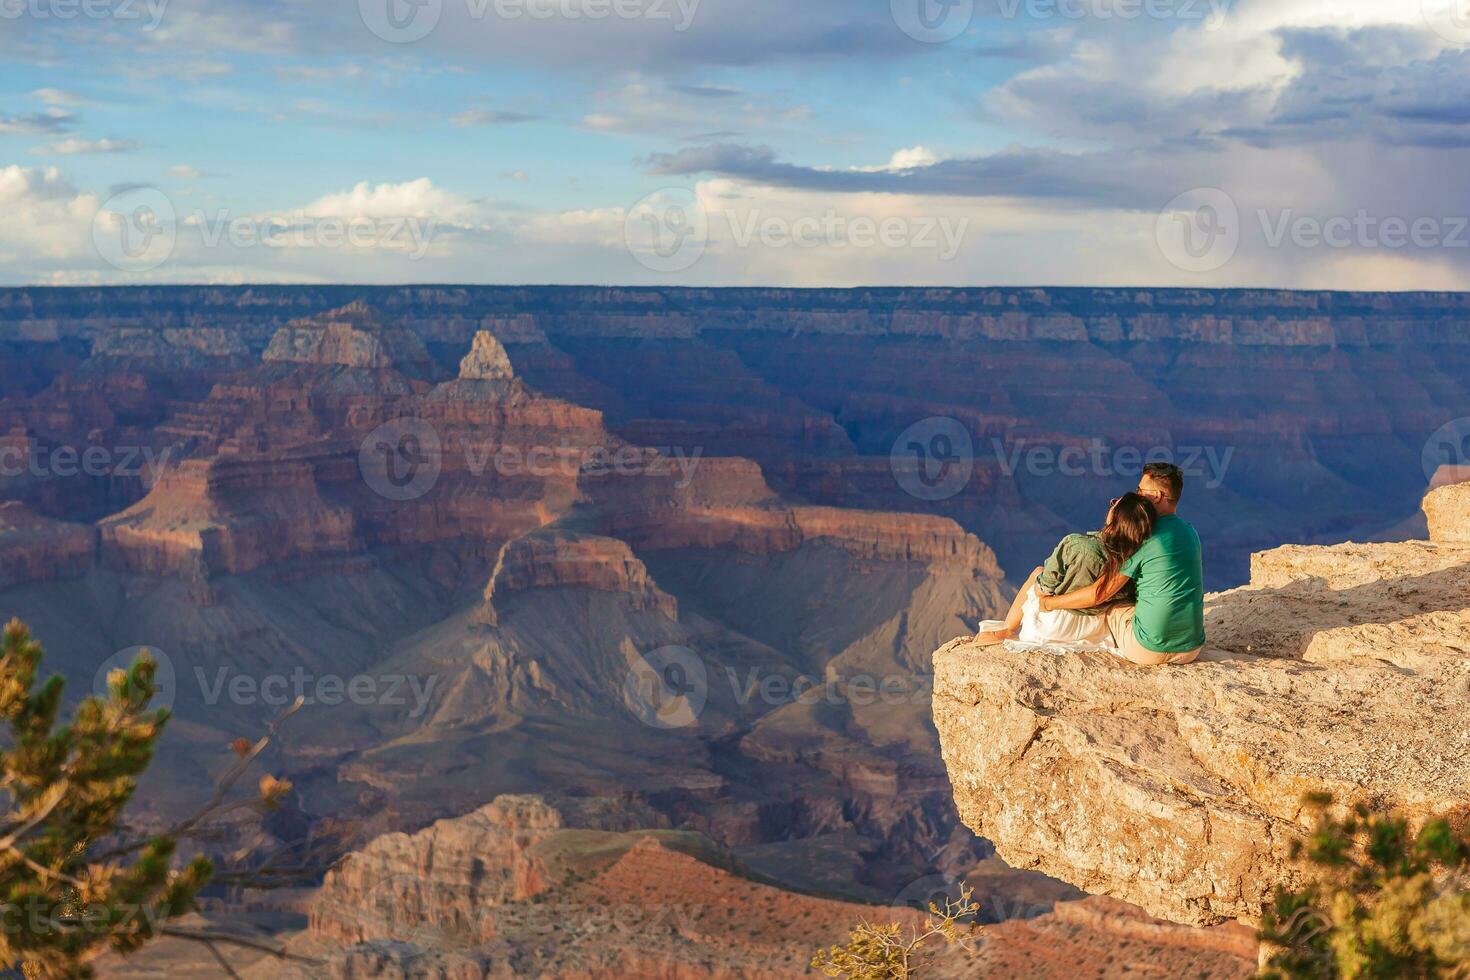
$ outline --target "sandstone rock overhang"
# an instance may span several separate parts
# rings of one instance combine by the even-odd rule
[[[1470,508],[1449,513],[1451,494],[1438,491],[1425,504],[1436,517],[1436,541],[1324,547],[1290,546],[1253,556],[1251,585],[1207,598],[1209,647],[1201,661],[1187,667],[1138,668],[1105,656],[1012,652],[956,640],[935,653],[934,716],[961,819],[1014,866],[1039,870],[1087,890],[1137,903],[1154,915],[1189,925],[1255,917],[1276,884],[1294,880],[1289,844],[1310,827],[1300,801],[1307,791],[1326,790],[1343,806],[1361,801],[1399,809],[1417,821],[1436,815],[1470,819],[1470,546],[1457,533],[1470,524]]]

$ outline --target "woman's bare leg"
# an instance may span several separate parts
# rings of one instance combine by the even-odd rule
[[[1032,572],[1017,594],[1004,621],[1004,628],[980,633],[976,635],[974,642],[979,645],[993,645],[1015,638],[1019,635],[1023,617],[1023,608],[1027,597],[1043,570],[1040,566]]]

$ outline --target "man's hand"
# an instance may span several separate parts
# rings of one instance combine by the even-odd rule
[[[1051,603],[1053,598],[1052,596],[1043,594],[1038,597],[1039,601],[1039,609],[1043,612],[1048,612],[1052,611]]]

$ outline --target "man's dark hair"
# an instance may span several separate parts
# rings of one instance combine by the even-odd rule
[[[1182,470],[1175,464],[1164,462],[1152,462],[1144,466],[1143,474],[1166,486],[1168,490],[1168,500],[1176,502],[1181,499],[1184,486],[1184,475]]]

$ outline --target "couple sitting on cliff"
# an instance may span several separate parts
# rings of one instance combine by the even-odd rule
[[[1119,656],[1142,666],[1192,663],[1204,645],[1201,541],[1193,527],[1175,514],[1183,489],[1183,472],[1171,463],[1152,463],[1145,467],[1136,491],[1113,500],[1102,531],[1065,537],[1044,565],[1034,570],[1022,588],[1003,623],[982,623],[975,642],[987,646],[1013,639],[1032,644],[1083,644],[1114,647]]]

